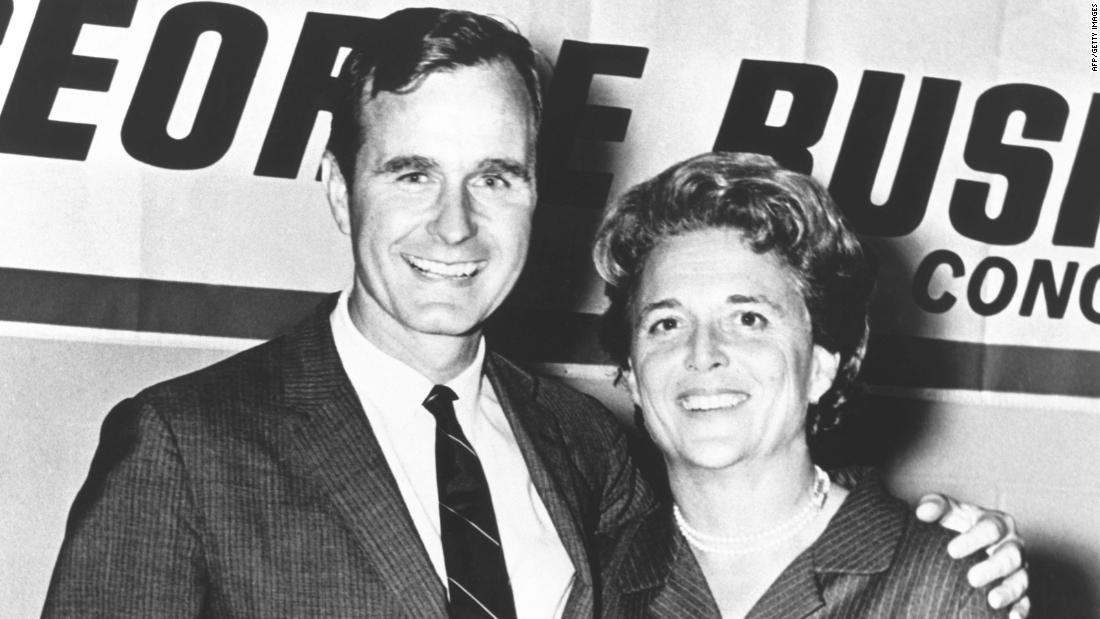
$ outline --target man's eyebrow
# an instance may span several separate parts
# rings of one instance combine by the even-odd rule
[[[528,166],[514,159],[502,158],[490,158],[480,161],[477,169],[479,173],[494,172],[507,174],[521,179],[524,181],[530,181],[531,177],[531,172]]]
[[[434,160],[427,157],[416,155],[404,155],[390,158],[375,169],[376,173],[396,173],[408,171],[427,171],[438,167],[438,163]]]

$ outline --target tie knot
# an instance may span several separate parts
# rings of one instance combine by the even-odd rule
[[[453,418],[454,414],[453,402],[459,398],[449,387],[442,385],[435,385],[430,392],[422,404],[430,412],[439,420],[441,416]]]

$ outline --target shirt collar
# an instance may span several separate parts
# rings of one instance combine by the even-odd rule
[[[446,384],[457,394],[458,399],[455,403],[456,415],[461,419],[464,415],[468,418],[474,415],[481,394],[483,369],[485,354],[485,342],[482,336],[479,341],[476,355],[472,363]]]
[[[349,307],[350,289],[345,289],[341,293],[330,319],[334,339],[339,353],[357,390],[363,398],[362,380],[359,375],[365,370],[370,370],[371,384],[384,387],[371,389],[368,395],[376,405],[393,407],[408,406],[412,393],[417,405],[428,395],[434,383],[410,366],[386,353],[366,338],[355,326],[351,318]],[[480,396],[482,373],[486,351],[484,337],[480,337],[474,360],[454,378],[446,383],[459,397],[455,405],[456,414],[460,419],[473,414]]]

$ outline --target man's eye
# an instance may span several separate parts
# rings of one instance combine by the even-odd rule
[[[399,182],[411,184],[421,184],[428,181],[428,175],[423,172],[411,172],[400,175],[397,179]]]
[[[503,189],[507,189],[511,187],[511,183],[501,176],[497,175],[487,175],[479,178],[474,185],[496,190]]]

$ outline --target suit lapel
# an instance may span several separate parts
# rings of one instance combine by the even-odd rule
[[[807,617],[823,607],[833,594],[829,589],[838,582],[836,574],[877,574],[889,569],[896,551],[898,538],[904,527],[904,509],[899,509],[882,487],[877,473],[866,471],[858,474],[859,484],[852,490],[819,538],[784,570],[757,603],[747,619],[778,619]],[[851,470],[842,475],[852,475]]]
[[[665,585],[650,605],[651,617],[663,619],[673,619],[686,616],[711,619],[720,619],[720,614],[709,588],[707,581],[689,549],[684,544],[675,551],[675,560]]]
[[[554,415],[536,402],[536,379],[519,371],[497,355],[491,353],[486,356],[485,369],[512,429],[534,485],[554,524],[560,539],[576,570],[573,584],[567,606],[570,616],[590,615],[593,611],[594,600],[592,586],[592,577],[584,533],[580,524],[583,520],[576,489],[560,489],[550,471],[556,471],[565,477],[572,468],[572,464],[558,425],[554,422]]]
[[[284,433],[294,467],[327,497],[334,510],[352,533],[377,570],[378,576],[397,599],[403,600],[411,616],[442,616],[446,614],[444,588],[428,557],[357,396],[340,363],[327,318],[332,306],[331,301],[319,308],[317,314],[287,339],[289,363],[285,372],[284,404],[298,413],[287,420]]]
[[[632,536],[627,554],[619,570],[620,585],[625,595],[638,597],[644,603],[648,616],[657,619],[673,619],[685,616],[718,619],[720,614],[705,577],[685,539],[673,529],[671,509],[663,509],[646,517],[638,531]],[[814,574],[812,556],[805,553],[790,565],[749,613],[748,619],[790,619],[807,617],[823,606],[824,602]]]
[[[780,575],[756,603],[745,619],[795,619],[807,617],[825,605],[823,594],[815,574],[812,552],[808,550],[799,555]]]
[[[685,616],[712,619],[718,619],[720,615],[703,573],[686,542],[674,529],[670,507],[666,506],[643,517],[637,528],[624,540],[625,554],[617,567],[618,587],[622,590],[627,608],[645,609],[645,616],[657,619],[674,619]]]
[[[809,617],[825,607],[832,594],[830,589],[838,580],[836,574],[878,574],[890,568],[905,525],[905,508],[886,493],[877,474],[873,472],[859,472],[858,482],[818,540],[791,562],[750,610],[747,619],[799,619]],[[644,517],[634,532],[623,541],[624,554],[617,566],[617,578],[628,608],[645,610],[646,616],[657,618],[698,617],[720,617],[704,576],[684,538],[675,529],[669,506]]]

